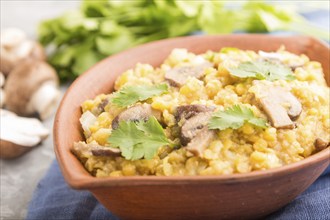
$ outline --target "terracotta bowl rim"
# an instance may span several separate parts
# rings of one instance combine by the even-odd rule
[[[67,99],[70,93],[74,92],[76,85],[80,83],[87,75],[92,73],[96,66],[102,65],[115,57],[124,56],[130,54],[132,51],[139,50],[144,47],[149,46],[153,46],[171,41],[176,41],[180,39],[211,38],[217,38],[237,36],[241,37],[252,36],[259,36],[272,39],[272,38],[289,39],[304,39],[310,41],[316,41],[329,49],[330,54],[330,49],[328,44],[312,37],[295,35],[296,36],[278,36],[263,34],[226,34],[224,35],[202,35],[179,37],[155,41],[138,46],[108,57],[100,61],[77,78],[70,86],[63,97],[56,113],[53,129],[54,139],[54,148],[56,156],[65,179],[70,186],[77,189],[86,189],[99,188],[111,186],[128,186],[147,185],[190,184],[213,183],[221,183],[232,184],[261,179],[276,176],[286,175],[288,173],[292,173],[306,168],[315,165],[319,162],[323,161],[329,165],[330,159],[330,147],[327,148],[300,161],[296,162],[280,167],[267,170],[254,171],[247,173],[242,173],[200,176],[138,176],[110,177],[98,178],[91,175],[87,172],[81,172],[84,167],[79,161],[82,169],[78,169],[73,166],[71,171],[60,162],[63,160],[62,154],[59,150],[60,140],[58,129],[59,129],[59,119],[63,113],[63,106]],[[77,159],[70,151],[72,159]]]

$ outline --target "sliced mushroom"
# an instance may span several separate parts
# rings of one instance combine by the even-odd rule
[[[160,120],[161,116],[161,114],[160,112],[153,109],[152,108],[150,104],[145,103],[143,104],[139,104],[131,107],[122,112],[118,115],[116,116],[112,122],[112,127],[113,129],[117,129],[119,125],[119,122],[123,120],[126,121],[132,121],[147,120],[149,117],[154,116],[155,116],[157,120]]]
[[[22,30],[14,28],[9,28],[1,31],[0,52],[0,71],[7,75],[20,63],[26,59],[42,60],[42,61],[46,60],[46,56],[43,47],[39,43],[34,41],[28,40],[25,34]]]
[[[330,146],[330,142],[328,142],[324,140],[321,138],[317,138],[314,143],[315,148],[317,152],[318,152],[323,150],[329,146]]]
[[[1,139],[0,156],[2,158],[9,159],[17,157],[30,150],[37,145],[48,136],[49,132],[42,124],[39,120],[32,118],[28,118],[20,117],[13,113],[2,109],[0,111],[0,141]]]
[[[107,157],[120,156],[121,154],[121,152],[119,148],[115,148],[111,147],[100,146],[97,142],[94,141],[88,144],[84,142],[78,142],[74,143],[73,150],[72,148],[73,153],[79,157],[80,158],[87,158],[91,156],[100,156]]]
[[[45,119],[51,114],[55,107],[59,98],[58,82],[58,78],[54,69],[45,62],[33,60],[26,60],[15,68],[7,78],[5,86],[6,100],[6,107],[11,111],[23,116],[29,116],[38,113],[41,119]]]
[[[284,58],[283,54],[273,52],[269,52],[259,51],[258,53],[260,56],[262,58],[272,62],[279,63],[283,64],[284,59],[285,61],[285,56]],[[294,71],[296,68],[304,66],[304,62],[302,61],[298,61],[300,62],[295,61],[285,65],[289,67]]]
[[[188,144],[186,148],[188,151],[192,153],[196,156],[201,156],[204,151],[216,137],[216,132],[213,130],[208,130],[208,128],[207,127],[203,127],[200,131]]]
[[[290,92],[285,90],[284,88],[266,85],[256,81],[254,81],[254,85],[256,85],[259,87],[258,94],[255,94],[257,99],[260,102],[261,106],[269,118],[272,124],[276,128],[285,128],[292,129],[295,127],[294,120],[297,120],[302,111],[302,106],[298,99]]]
[[[215,137],[215,131],[211,130],[208,129],[207,124],[207,123],[210,118],[212,114],[211,112],[204,112],[196,115],[190,118],[186,121],[185,122],[181,128],[180,137],[181,144],[184,146],[187,146],[187,150],[196,155],[196,156],[200,156],[201,154],[208,145]]]
[[[205,62],[205,63],[194,66],[189,66],[175,67],[172,69],[168,70],[165,74],[165,79],[169,81],[171,85],[179,87],[183,86],[187,81],[189,77],[194,77],[198,79],[200,79],[204,74],[204,70],[209,67],[213,67],[213,64],[209,62]]]
[[[186,120],[202,112],[210,112],[214,110],[216,108],[212,106],[207,106],[200,104],[193,104],[191,105],[185,105],[179,106],[176,108],[175,117],[176,121],[178,122],[184,119]]]

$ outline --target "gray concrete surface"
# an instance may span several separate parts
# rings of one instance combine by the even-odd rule
[[[19,158],[14,160],[0,160],[0,192],[1,196],[0,205],[0,219],[9,220],[24,219],[26,215],[28,203],[37,184],[47,170],[51,162],[55,157],[53,149],[52,136],[51,134],[41,145]],[[37,24],[42,20],[56,16],[69,9],[75,8],[79,5],[79,1],[37,1],[27,0],[23,1],[7,0],[1,0],[1,26],[0,31],[7,27],[17,27],[22,29],[27,33],[29,37],[35,38],[36,34]],[[50,131],[52,134],[52,130],[54,115],[44,122],[44,124]],[[66,86],[61,87],[62,94],[66,91]]]

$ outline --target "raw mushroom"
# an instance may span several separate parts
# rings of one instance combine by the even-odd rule
[[[5,103],[5,94],[3,90],[3,87],[5,83],[5,78],[3,74],[2,73],[1,71],[0,74],[0,109]]]
[[[58,89],[58,78],[54,69],[45,62],[33,60],[26,60],[14,69],[7,78],[5,87],[5,91],[7,99],[6,104],[7,109],[23,116],[29,116],[37,113],[42,120],[48,117],[52,112],[58,101],[60,93]]]
[[[13,113],[2,109],[0,111],[0,123],[1,127],[0,132],[0,139],[1,143],[0,152],[0,158],[11,159],[19,156],[30,150],[37,145],[48,136],[49,132],[42,124],[39,120],[32,118],[28,118],[20,117]]]
[[[204,71],[205,69],[213,66],[213,64],[209,62],[205,62],[205,63],[194,66],[187,66],[175,67],[169,70],[165,73],[165,79],[169,81],[171,85],[179,87],[183,86],[187,81],[189,77],[194,77],[198,79],[199,79],[204,75]]]
[[[5,29],[1,32],[0,51],[0,71],[7,75],[20,63],[26,59],[46,60],[46,56],[43,47],[39,43],[34,41],[28,40],[25,34],[22,30],[14,28]]]
[[[265,84],[258,83],[256,80],[253,84],[259,86],[259,90],[258,94],[255,94],[257,99],[260,102],[261,106],[266,113],[270,120],[272,124],[275,128],[285,128],[292,129],[296,126],[293,121],[297,119],[300,115],[302,111],[302,106],[298,99],[290,92],[281,87],[270,86]]]
[[[151,116],[155,116],[157,120],[161,121],[160,120],[161,118],[161,114],[160,112],[153,109],[152,108],[150,104],[144,103],[143,105],[139,104],[131,107],[125,110],[115,117],[113,121],[112,122],[112,127],[113,129],[117,129],[119,125],[119,122],[123,120],[126,121],[133,121],[146,120]]]
[[[209,130],[207,126],[207,122],[210,118],[212,114],[212,112],[204,112],[196,115],[190,118],[186,121],[185,122],[181,128],[180,137],[181,143],[182,145],[187,147],[187,150],[194,154],[194,155],[199,156],[202,154],[205,149],[216,136],[216,134],[214,130]]]

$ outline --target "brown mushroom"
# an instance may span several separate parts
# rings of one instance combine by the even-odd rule
[[[119,122],[123,120],[126,121],[133,121],[146,120],[151,116],[155,116],[157,120],[160,120],[161,118],[161,114],[160,112],[153,109],[152,109],[151,105],[150,105],[146,103],[142,104],[138,104],[129,108],[125,110],[115,117],[113,121],[112,122],[112,127],[113,129],[117,129],[119,125]]]
[[[277,63],[279,64],[283,64],[284,60],[285,60],[283,55],[279,53],[269,52],[259,51],[259,54],[262,59],[267,60],[271,62]],[[304,66],[304,62],[303,60],[299,61],[294,60],[289,63],[284,64],[290,68],[294,71],[295,69],[299,67],[303,67]],[[289,55],[292,56],[292,54]]]
[[[44,62],[28,59],[16,67],[7,78],[5,88],[6,98],[7,96],[6,107],[10,110],[22,116],[28,116],[38,113],[41,119],[47,118],[52,112],[59,98],[58,82],[58,78],[55,71],[51,66]]]
[[[212,106],[208,106],[200,104],[193,104],[191,105],[186,105],[178,106],[176,109],[175,114],[175,118],[177,122],[181,121],[183,119],[187,120],[188,119],[202,112],[209,112],[214,110],[216,108]]]
[[[46,60],[46,56],[43,48],[38,42],[32,41],[27,39],[25,34],[22,30],[14,28],[9,28],[1,31],[0,52],[0,71],[7,75],[20,63],[26,59]]]
[[[254,81],[254,85],[259,86],[259,90],[258,94],[255,93],[257,100],[259,100],[261,106],[269,118],[272,124],[276,128],[285,128],[292,129],[295,127],[294,120],[297,120],[302,111],[302,106],[298,99],[290,92],[281,87],[271,86]]]
[[[179,87],[183,86],[187,81],[189,77],[194,77],[198,79],[200,79],[204,74],[204,70],[209,67],[213,67],[213,64],[209,62],[205,62],[205,63],[194,66],[187,66],[175,67],[169,70],[165,73],[165,79],[169,81],[171,85]]]
[[[119,148],[115,148],[111,147],[100,146],[97,142],[94,141],[90,143],[80,142],[74,143],[73,150],[72,148],[73,153],[79,157],[80,158],[87,158],[90,156],[100,156],[107,157],[116,156],[120,156],[121,154],[121,152]]]
[[[202,112],[192,117],[185,121],[185,122],[181,128],[180,136],[180,140],[182,145],[187,147],[187,150],[197,156],[200,156],[204,150],[210,143],[215,137],[215,131],[211,130],[208,129],[207,124],[207,123],[210,118],[212,114],[211,112]]]
[[[1,143],[0,148],[0,158],[9,159],[17,157],[32,149],[35,145],[36,146],[43,140],[47,137],[49,133],[47,129],[43,126],[39,120],[32,118],[28,118],[20,117],[11,112],[1,109],[0,112],[0,122],[1,126],[0,133],[0,139]]]
[[[315,150],[318,152],[323,150],[329,146],[330,146],[330,142],[328,142],[326,141],[321,138],[317,138],[316,140],[315,138],[314,147],[315,145]]]

